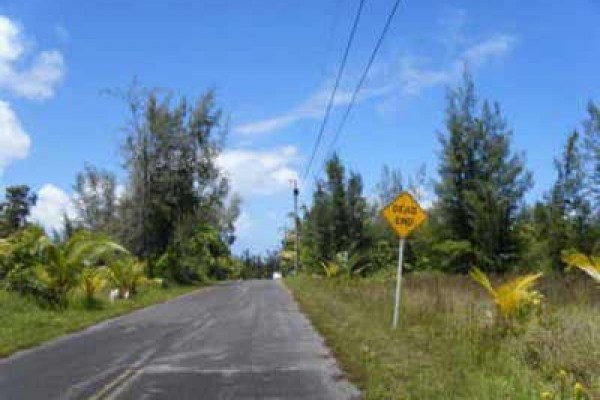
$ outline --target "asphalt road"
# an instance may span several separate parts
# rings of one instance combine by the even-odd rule
[[[224,284],[198,291],[170,302],[149,308],[106,322],[31,350],[22,352],[0,361],[0,399],[207,399],[358,399],[358,391],[344,379],[320,337],[301,313],[283,285],[274,281],[247,281]]]

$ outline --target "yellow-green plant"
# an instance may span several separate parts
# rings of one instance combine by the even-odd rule
[[[65,244],[56,243],[44,236],[40,237],[37,244],[40,257],[40,264],[35,267],[35,276],[43,286],[49,303],[60,306],[65,306],[69,292],[78,285],[81,272],[87,267],[92,266],[104,257],[115,252],[127,252],[124,248],[112,241],[82,232],[70,238]]]
[[[98,292],[104,288],[107,282],[105,277],[106,273],[104,268],[90,267],[86,267],[82,270],[81,275],[80,284],[84,294],[87,303],[90,304],[94,302],[94,297]]]
[[[321,264],[324,270],[326,278],[334,278],[340,275],[342,271],[340,264],[334,261],[328,261],[326,262],[321,262]]]
[[[582,253],[578,252],[570,251],[563,254],[562,259],[569,267],[573,268],[577,268],[583,271],[588,274],[591,278],[600,283],[600,257],[594,256],[588,256]]]
[[[497,307],[498,314],[506,323],[526,316],[533,306],[539,305],[542,297],[540,293],[532,288],[536,282],[542,275],[541,273],[524,275],[514,278],[507,282],[497,286],[493,287],[487,275],[478,268],[475,268],[470,271],[470,276],[486,290]]]
[[[4,257],[6,256],[10,253],[11,249],[11,243],[6,239],[0,239],[0,257]]]
[[[574,375],[570,374],[564,370],[560,370],[556,375],[556,379],[553,383],[553,387],[543,391],[540,395],[540,399],[545,400],[585,400],[590,399],[590,395],[584,385],[577,381]]]
[[[140,285],[150,282],[145,275],[146,263],[128,256],[110,262],[107,268],[109,281],[117,288],[119,292],[118,294],[119,298],[124,298],[127,291],[131,295],[135,295]]]

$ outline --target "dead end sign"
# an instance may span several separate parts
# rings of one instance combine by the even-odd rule
[[[400,310],[401,286],[404,248],[406,238],[409,234],[426,220],[427,216],[416,200],[407,192],[403,192],[393,201],[386,206],[382,213],[384,217],[399,237],[399,252],[397,278],[393,320],[392,325],[394,329],[397,328]]]
[[[426,220],[427,216],[416,200],[415,200],[409,192],[403,192],[393,201],[386,206],[383,211],[383,215],[392,228],[400,238],[406,238],[409,234]]]

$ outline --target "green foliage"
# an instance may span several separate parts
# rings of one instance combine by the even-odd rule
[[[42,287],[36,279],[34,272],[34,267],[40,263],[40,259],[38,243],[44,235],[43,229],[33,226],[18,231],[0,242],[0,280],[2,284],[6,289],[29,295],[40,296],[42,291]]]
[[[155,274],[173,282],[185,284],[197,282],[205,282],[211,279],[226,279],[230,276],[231,266],[228,260],[229,254],[229,248],[215,228],[207,225],[199,225],[194,227],[181,227],[178,231],[174,240],[167,250],[157,261],[155,267]]]
[[[107,319],[131,312],[137,309],[159,303],[197,289],[197,286],[176,287],[162,289],[148,287],[137,296],[128,300],[111,303],[99,296],[92,303],[82,302],[74,300],[69,302],[69,307],[65,309],[42,307],[35,301],[29,297],[21,296],[16,293],[0,289],[0,345],[0,357],[7,356],[19,350],[32,347],[65,334],[77,331]]]
[[[69,293],[80,284],[80,275],[84,269],[93,267],[116,252],[125,253],[125,249],[106,238],[82,231],[74,235],[64,243],[52,242],[39,227],[31,227],[17,232],[2,243],[2,254],[0,258],[0,264],[5,275],[4,286],[9,290],[32,296],[44,303],[60,307],[66,306]]]
[[[571,374],[564,370],[560,370],[556,375],[552,386],[541,393],[540,398],[542,400],[587,400],[592,398],[590,393],[583,384],[579,382],[574,374]]]
[[[82,231],[72,237],[64,244],[54,243],[44,235],[38,240],[39,262],[34,268],[36,278],[41,284],[43,288],[44,298],[49,304],[61,307],[66,307],[69,293],[80,283],[80,275],[85,268],[95,266],[98,262],[111,256],[115,253],[128,253],[124,248],[108,239]]]
[[[84,294],[85,298],[86,304],[93,305],[95,301],[95,295],[105,287],[107,282],[106,275],[106,271],[104,268],[90,267],[84,267],[80,275],[80,286]]]
[[[79,227],[99,233],[111,235],[119,234],[118,219],[117,184],[115,175],[109,171],[101,170],[90,164],[86,163],[83,171],[77,174],[75,184],[73,188],[75,193],[74,199],[74,204],[77,211],[77,221],[72,221],[68,220],[68,223],[76,223]]]
[[[463,273],[467,271],[469,263],[474,257],[472,244],[468,241],[464,240],[445,240],[432,246],[430,257],[430,263],[435,267],[432,269],[437,269],[446,272]]]
[[[348,251],[362,251],[369,247],[372,239],[368,233],[368,228],[370,216],[368,210],[366,201],[362,194],[363,186],[361,176],[352,172],[347,179],[343,163],[335,153],[326,163],[326,170],[327,176],[325,180],[317,182],[317,188],[313,195],[313,205],[305,214],[301,229],[302,250],[301,259],[303,268],[319,273],[321,269],[321,263],[334,260],[337,253]]]
[[[126,96],[131,113],[131,117],[123,147],[128,178],[125,192],[121,199],[118,214],[122,240],[134,254],[145,259],[158,259],[175,241],[179,225],[186,224],[212,226],[228,245],[233,241],[233,223],[239,213],[239,198],[229,195],[229,183],[216,164],[226,127],[221,118],[221,110],[216,107],[214,92],[207,92],[194,103],[182,98],[175,105],[169,96],[160,97],[157,93],[144,91],[134,87]],[[172,276],[177,280],[186,281],[198,279],[201,274],[188,270],[198,268],[186,266]]]
[[[562,250],[573,247],[582,249],[587,252],[591,252],[594,242],[592,224],[591,205],[586,196],[586,180],[582,153],[579,144],[579,134],[575,131],[569,136],[561,158],[555,160],[555,166],[557,177],[548,197],[545,225],[541,228],[545,230],[552,264],[555,269],[560,270],[564,267],[561,257]]]
[[[400,329],[390,329],[393,311],[394,273],[387,279],[314,279],[304,275],[285,280],[303,310],[334,352],[344,370],[360,388],[363,399],[475,399],[479,400],[518,399],[526,400],[539,399],[540,393],[553,387],[555,372],[564,368],[572,373],[594,400],[600,394],[600,372],[598,336],[600,332],[600,319],[595,302],[597,291],[583,280],[573,280],[566,291],[563,278],[545,277],[539,286],[545,295],[544,307],[553,311],[553,322],[542,325],[538,318],[533,318],[521,336],[498,334],[498,329],[491,327],[489,315],[481,312],[481,291],[467,276],[417,273],[406,275],[403,285]],[[574,300],[573,290],[586,295],[586,300]],[[570,381],[569,390],[574,390],[574,382]]]
[[[108,279],[112,286],[118,289],[118,298],[124,298],[127,292],[131,296],[135,296],[138,292],[139,286],[148,282],[145,272],[146,272],[146,263],[138,260],[130,256],[124,256],[110,261],[107,267],[108,274],[107,275]]]
[[[15,186],[10,186],[6,188],[5,202],[0,202],[0,237],[6,237],[22,228],[26,226],[28,217],[32,207],[37,203],[37,196],[31,192],[29,186],[25,185],[19,185]]]
[[[280,256],[277,252],[269,252],[265,255],[252,255],[249,250],[246,250],[239,259],[236,260],[240,269],[240,278],[245,279],[272,279],[273,274],[275,271],[284,273],[289,271],[282,271],[282,264]]]
[[[485,100],[479,112],[477,108],[478,103],[472,78],[466,72],[463,85],[449,93],[446,122],[447,132],[440,137],[442,156],[439,169],[440,179],[436,187],[441,215],[443,219],[444,236],[449,240],[470,242],[473,250],[470,264],[476,264],[487,270],[504,271],[518,259],[518,239],[514,230],[518,210],[524,195],[532,183],[531,174],[525,170],[523,155],[513,154],[510,148],[511,132],[508,128],[498,104],[491,105]]]

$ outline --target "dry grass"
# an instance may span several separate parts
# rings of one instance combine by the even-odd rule
[[[390,329],[392,312],[394,281],[388,277],[365,280],[325,280],[300,276],[287,281],[298,301],[325,337],[345,368],[363,390],[367,399],[537,399],[542,391],[552,387],[557,372],[561,369],[567,370],[588,387],[592,396],[600,396],[600,289],[578,276],[545,278],[539,286],[547,301],[541,312],[516,334],[503,333],[493,325],[492,306],[484,292],[466,276],[420,275],[412,274],[404,281],[400,329],[394,331]]]

